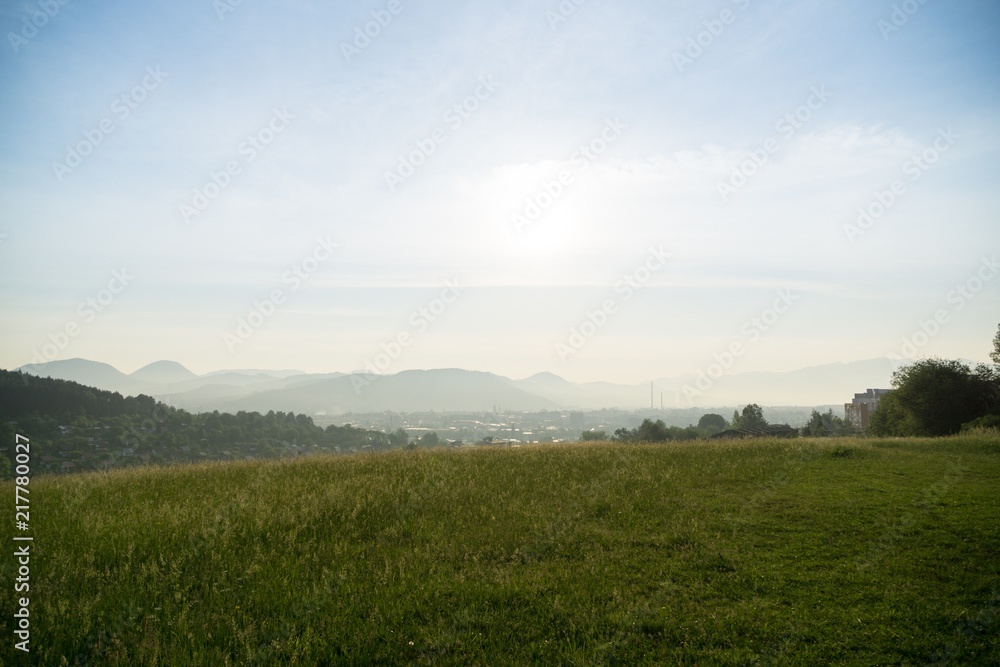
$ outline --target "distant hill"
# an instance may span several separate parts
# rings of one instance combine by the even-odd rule
[[[34,375],[64,379],[126,395],[147,394],[171,405],[193,411],[279,410],[310,413],[341,414],[347,412],[488,410],[495,407],[520,411],[563,409],[590,410],[609,408],[631,410],[651,407],[649,383],[630,385],[602,382],[574,383],[548,371],[517,380],[490,373],[454,369],[414,370],[383,376],[335,373],[311,374],[296,371],[236,370],[217,371],[198,376],[174,361],[158,361],[127,375],[107,364],[81,359],[72,359],[18,369]],[[845,363],[835,363],[784,372],[748,372],[724,376],[699,388],[693,375],[658,378],[653,383],[653,407],[659,408],[661,393],[665,408],[681,409],[756,403],[766,406],[804,406],[841,405],[866,388],[889,388],[893,371],[901,364],[884,358]],[[685,386],[698,392],[685,392]]]
[[[182,382],[194,379],[199,377],[177,362],[162,360],[150,364],[131,373],[129,377],[141,383],[154,384],[164,384]]]
[[[641,407],[648,404],[644,402],[644,397],[648,396],[648,386],[617,385],[610,383],[591,383],[581,384],[573,383],[555,374],[546,372],[537,374],[522,380],[513,381],[514,386],[538,395],[565,407],[585,409],[595,409],[616,407],[625,408]]]
[[[140,383],[108,364],[79,358],[51,361],[45,364],[33,365],[26,365],[16,369],[38,377],[59,379],[76,382],[88,386],[108,391],[117,392],[127,395],[134,395],[140,393]]]
[[[393,375],[380,376],[350,375],[256,393],[224,404],[228,410],[291,410],[309,413],[324,412],[331,414],[350,412],[411,411],[466,411],[489,410],[498,405],[510,410],[525,411],[560,408],[557,403],[518,388],[508,379],[489,373],[453,369],[404,371]]]
[[[220,370],[209,372],[202,376],[206,378],[214,376],[226,374],[250,376],[266,376],[274,378],[282,379],[294,376],[308,375],[304,371],[288,369],[280,370],[252,369],[234,369],[232,370]]]

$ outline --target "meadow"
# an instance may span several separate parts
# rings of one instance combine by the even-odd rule
[[[1000,437],[983,434],[936,439],[802,439],[633,445],[593,443],[500,449],[434,450],[167,467],[32,478],[31,654],[13,650],[15,558],[0,556],[5,588],[0,607],[7,630],[0,655],[3,665],[321,665],[354,664],[473,665],[541,664],[860,665],[1000,664]],[[13,498],[13,484],[3,483],[4,497]]]

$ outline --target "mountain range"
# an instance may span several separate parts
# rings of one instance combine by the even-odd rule
[[[870,387],[886,388],[899,362],[883,359],[821,365],[788,372],[753,372],[732,374],[713,380],[703,377],[699,385],[690,376],[653,379],[652,385],[628,385],[603,382],[575,383],[547,371],[518,381],[488,372],[455,369],[409,370],[390,375],[368,375],[360,373],[313,374],[295,370],[220,370],[199,376],[175,361],[157,361],[126,375],[109,364],[79,358],[23,366],[17,369],[33,375],[63,379],[127,395],[146,394],[173,406],[193,411],[283,411],[334,415],[352,412],[454,412],[498,409],[520,411],[615,408],[632,410],[650,406],[674,408],[746,405],[819,406],[848,403],[855,393]]]

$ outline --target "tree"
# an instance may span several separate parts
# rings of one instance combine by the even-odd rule
[[[879,408],[873,416],[872,434],[881,435],[885,430],[894,431],[885,435],[939,436],[957,433],[963,424],[989,413],[994,392],[993,379],[976,373],[961,361],[932,358],[917,361],[898,370],[893,375],[894,391],[882,399]],[[885,408],[886,414],[879,416]]]
[[[994,348],[990,355],[991,359],[995,364],[1000,365],[1000,325],[998,325],[998,330],[996,335],[993,340],[993,344]]]
[[[615,430],[613,439],[622,443],[629,442],[633,442],[635,439],[636,433],[635,429],[630,431],[627,427],[621,427]]]
[[[5,421],[0,420],[0,440],[4,445],[0,451],[0,479],[6,480],[12,477],[13,468],[10,456],[15,456],[16,454],[14,445],[16,436],[15,430]],[[6,454],[9,450],[10,455]]]
[[[733,420],[732,427],[738,429],[759,429],[767,426],[768,422],[764,419],[762,409],[758,404],[750,404],[745,406],[741,414],[735,411]]]
[[[608,440],[607,432],[603,430],[589,430],[581,432],[581,441],[601,441]]]
[[[834,415],[832,409],[829,409],[827,413],[822,414],[813,409],[809,422],[801,429],[803,436],[819,437],[823,437],[839,435],[844,435],[852,431],[851,427],[841,417]]]
[[[870,417],[868,433],[877,437],[900,437],[913,434],[917,427],[912,422],[908,413],[899,402],[894,391],[880,398],[878,409]]]
[[[978,364],[974,372],[983,391],[982,401],[981,402],[983,415],[993,414],[994,415],[1000,415],[1000,365]]]
[[[636,431],[635,438],[638,442],[664,442],[670,439],[670,434],[664,422],[658,419],[654,422],[649,419],[644,419]]]
[[[419,445],[426,447],[434,447],[441,444],[441,440],[439,436],[436,432],[432,431],[426,433],[420,437],[418,441]]]
[[[390,447],[395,448],[401,448],[406,447],[409,443],[409,434],[401,427],[388,435]]]
[[[718,414],[709,413],[702,416],[699,420],[697,427],[699,430],[713,433],[725,430],[729,425],[725,418]]]

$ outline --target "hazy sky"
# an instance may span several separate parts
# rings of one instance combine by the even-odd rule
[[[175,359],[198,373],[224,368],[294,368],[316,372],[461,367],[520,377],[547,370],[574,380],[643,381],[652,377],[691,375],[718,359],[728,372],[776,370],[886,356],[936,355],[986,360],[999,319],[1000,5],[992,1],[888,0],[658,2],[634,0],[451,2],[70,1],[3,3],[0,71],[0,276],[0,367],[75,356],[105,361],[127,372],[158,359]]]

